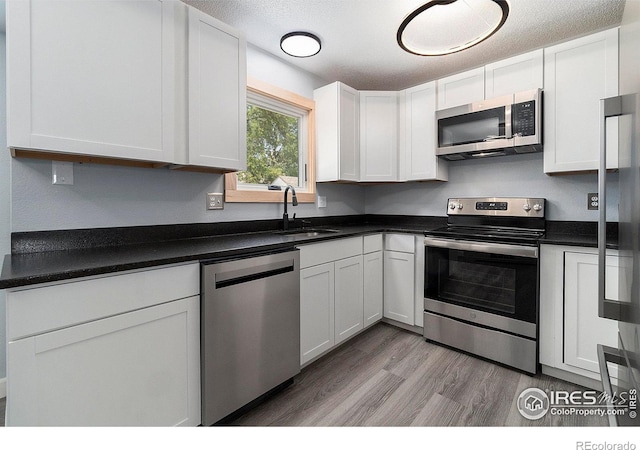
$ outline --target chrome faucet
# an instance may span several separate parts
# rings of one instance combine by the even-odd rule
[[[287,211],[287,194],[290,189],[292,193],[292,206],[297,206],[298,204],[297,198],[295,190],[291,185],[287,185],[287,186],[284,192],[284,202],[283,225],[283,230],[286,231],[288,230],[289,222]],[[295,219],[295,213],[294,215],[294,221]]]

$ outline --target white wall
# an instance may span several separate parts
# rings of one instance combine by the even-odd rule
[[[597,221],[597,211],[587,211],[587,192],[597,192],[597,175],[593,174],[550,176],[543,174],[542,153],[534,154],[449,162],[449,182],[412,183],[374,186],[367,189],[365,213],[370,214],[389,214],[446,216],[447,199],[451,197],[524,197],[526,196],[547,198],[546,217],[550,220],[585,221]],[[608,220],[618,221],[617,203],[619,196],[619,191],[616,185],[618,178],[617,174],[611,174],[607,179],[611,181],[608,193]]]
[[[10,232],[11,228],[10,215],[10,194],[11,190],[10,177],[10,157],[8,151],[4,150],[0,152],[0,257],[6,254],[10,253]],[[6,149],[6,92],[5,65],[6,35],[0,32],[0,149]],[[5,310],[5,291],[0,290],[0,379],[6,378],[6,349]]]
[[[270,84],[283,87],[288,90],[308,98],[313,98],[313,90],[321,86],[328,84],[334,80],[328,81],[294,66],[283,60],[275,57],[269,53],[251,44],[247,44],[247,70],[248,74]]]
[[[281,218],[283,211],[282,204],[264,204],[226,203],[223,211],[206,211],[206,192],[222,192],[223,175],[178,172],[167,169],[150,169],[88,164],[74,164],[74,185],[51,185],[51,162],[25,159],[12,159],[13,178],[12,209],[12,232],[24,231],[192,223],[223,222],[227,221]],[[331,185],[321,186],[317,189],[319,195],[327,196],[327,208],[317,208],[315,204],[300,204],[296,207],[289,207],[290,218],[294,212],[298,217],[363,214],[364,210],[364,188],[357,186]]]
[[[45,230],[188,223],[198,223],[261,219],[276,219],[282,216],[282,204],[259,204],[227,203],[223,211],[206,211],[205,206],[206,192],[221,192],[223,188],[223,175],[171,171],[167,169],[147,169],[91,164],[74,164],[74,185],[51,185],[51,162],[25,159],[12,159],[12,213],[11,230],[15,232]],[[327,83],[323,80],[297,68],[250,45],[248,51],[248,75],[311,98],[315,88]],[[316,208],[315,204],[302,204],[289,210],[291,216],[294,212],[299,217],[362,214],[364,210],[364,188],[359,186],[331,185],[318,185],[318,195],[327,196],[327,208]]]

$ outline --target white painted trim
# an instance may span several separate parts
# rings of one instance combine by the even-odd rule
[[[7,390],[6,389],[7,382],[6,377],[1,379],[0,380],[0,398],[5,398]]]

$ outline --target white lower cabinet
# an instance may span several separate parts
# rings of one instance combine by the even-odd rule
[[[415,253],[414,235],[406,234],[386,234],[385,239],[384,264],[384,317],[413,326],[415,322],[415,287],[414,283]]]
[[[365,254],[363,258],[364,288],[364,326],[366,327],[382,319],[383,307],[383,251],[376,251],[376,252]]]
[[[359,331],[363,329],[363,272],[363,257],[360,255],[335,262],[335,344],[339,344]]]
[[[327,263],[300,270],[301,279],[300,286],[301,292],[300,296],[301,304],[301,365],[309,361],[332,348],[335,342],[334,302],[335,292],[334,263]]]
[[[562,377],[562,372],[600,381],[597,353],[597,345],[602,344],[614,347],[618,346],[617,338],[618,330],[616,321],[598,317],[598,257],[596,248],[589,248],[549,245],[542,245],[540,264],[541,269],[540,290],[540,362],[543,366],[543,371],[553,375]],[[624,260],[620,258],[616,251],[608,251],[606,279],[605,284],[608,298],[618,300],[618,277],[619,269]],[[613,378],[617,377],[617,368],[611,365],[609,369]],[[561,373],[549,372],[548,368],[560,370]]]
[[[8,343],[7,348],[7,425],[22,426],[167,426],[200,425],[199,264],[194,264],[72,282],[8,292],[7,303]],[[100,297],[110,298],[115,307],[127,303],[130,307],[114,315],[100,311]],[[57,327],[65,312],[69,310],[67,326]],[[72,308],[84,300],[81,312],[72,313]],[[39,329],[29,330],[29,322],[37,324]],[[152,304],[140,309],[134,307],[146,303]],[[57,316],[48,312],[53,309],[58,310]],[[172,300],[173,295],[187,296]]]
[[[364,302],[364,326],[365,328],[373,324],[382,319],[383,311],[383,234],[363,236],[363,249],[364,253],[363,258]]]
[[[575,252],[565,252],[565,286],[564,290],[565,300],[564,311],[565,315],[564,324],[564,362],[572,366],[599,373],[599,367],[596,349],[598,344],[602,344],[617,348],[617,339],[618,327],[616,321],[599,317],[598,312],[597,282],[598,276],[598,254]],[[608,298],[617,299],[618,275],[619,262],[617,255],[607,257],[607,287]]]
[[[382,280],[381,263],[377,266],[365,263],[366,259],[363,255],[363,237],[353,237],[321,243],[300,246],[301,273],[300,271],[301,307],[300,327],[301,331],[301,365],[308,363],[382,318],[380,313],[376,313],[375,308],[382,309],[382,300],[370,302],[370,297],[365,298],[365,271],[370,272],[373,267],[372,277],[379,270],[378,280]],[[364,242],[368,242],[367,235]],[[377,238],[382,241],[381,235]]]

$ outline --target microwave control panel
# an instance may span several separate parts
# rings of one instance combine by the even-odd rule
[[[531,136],[536,134],[535,130],[536,126],[535,119],[535,107],[536,109],[535,101],[532,100],[512,105],[512,131],[513,135],[526,136]]]

